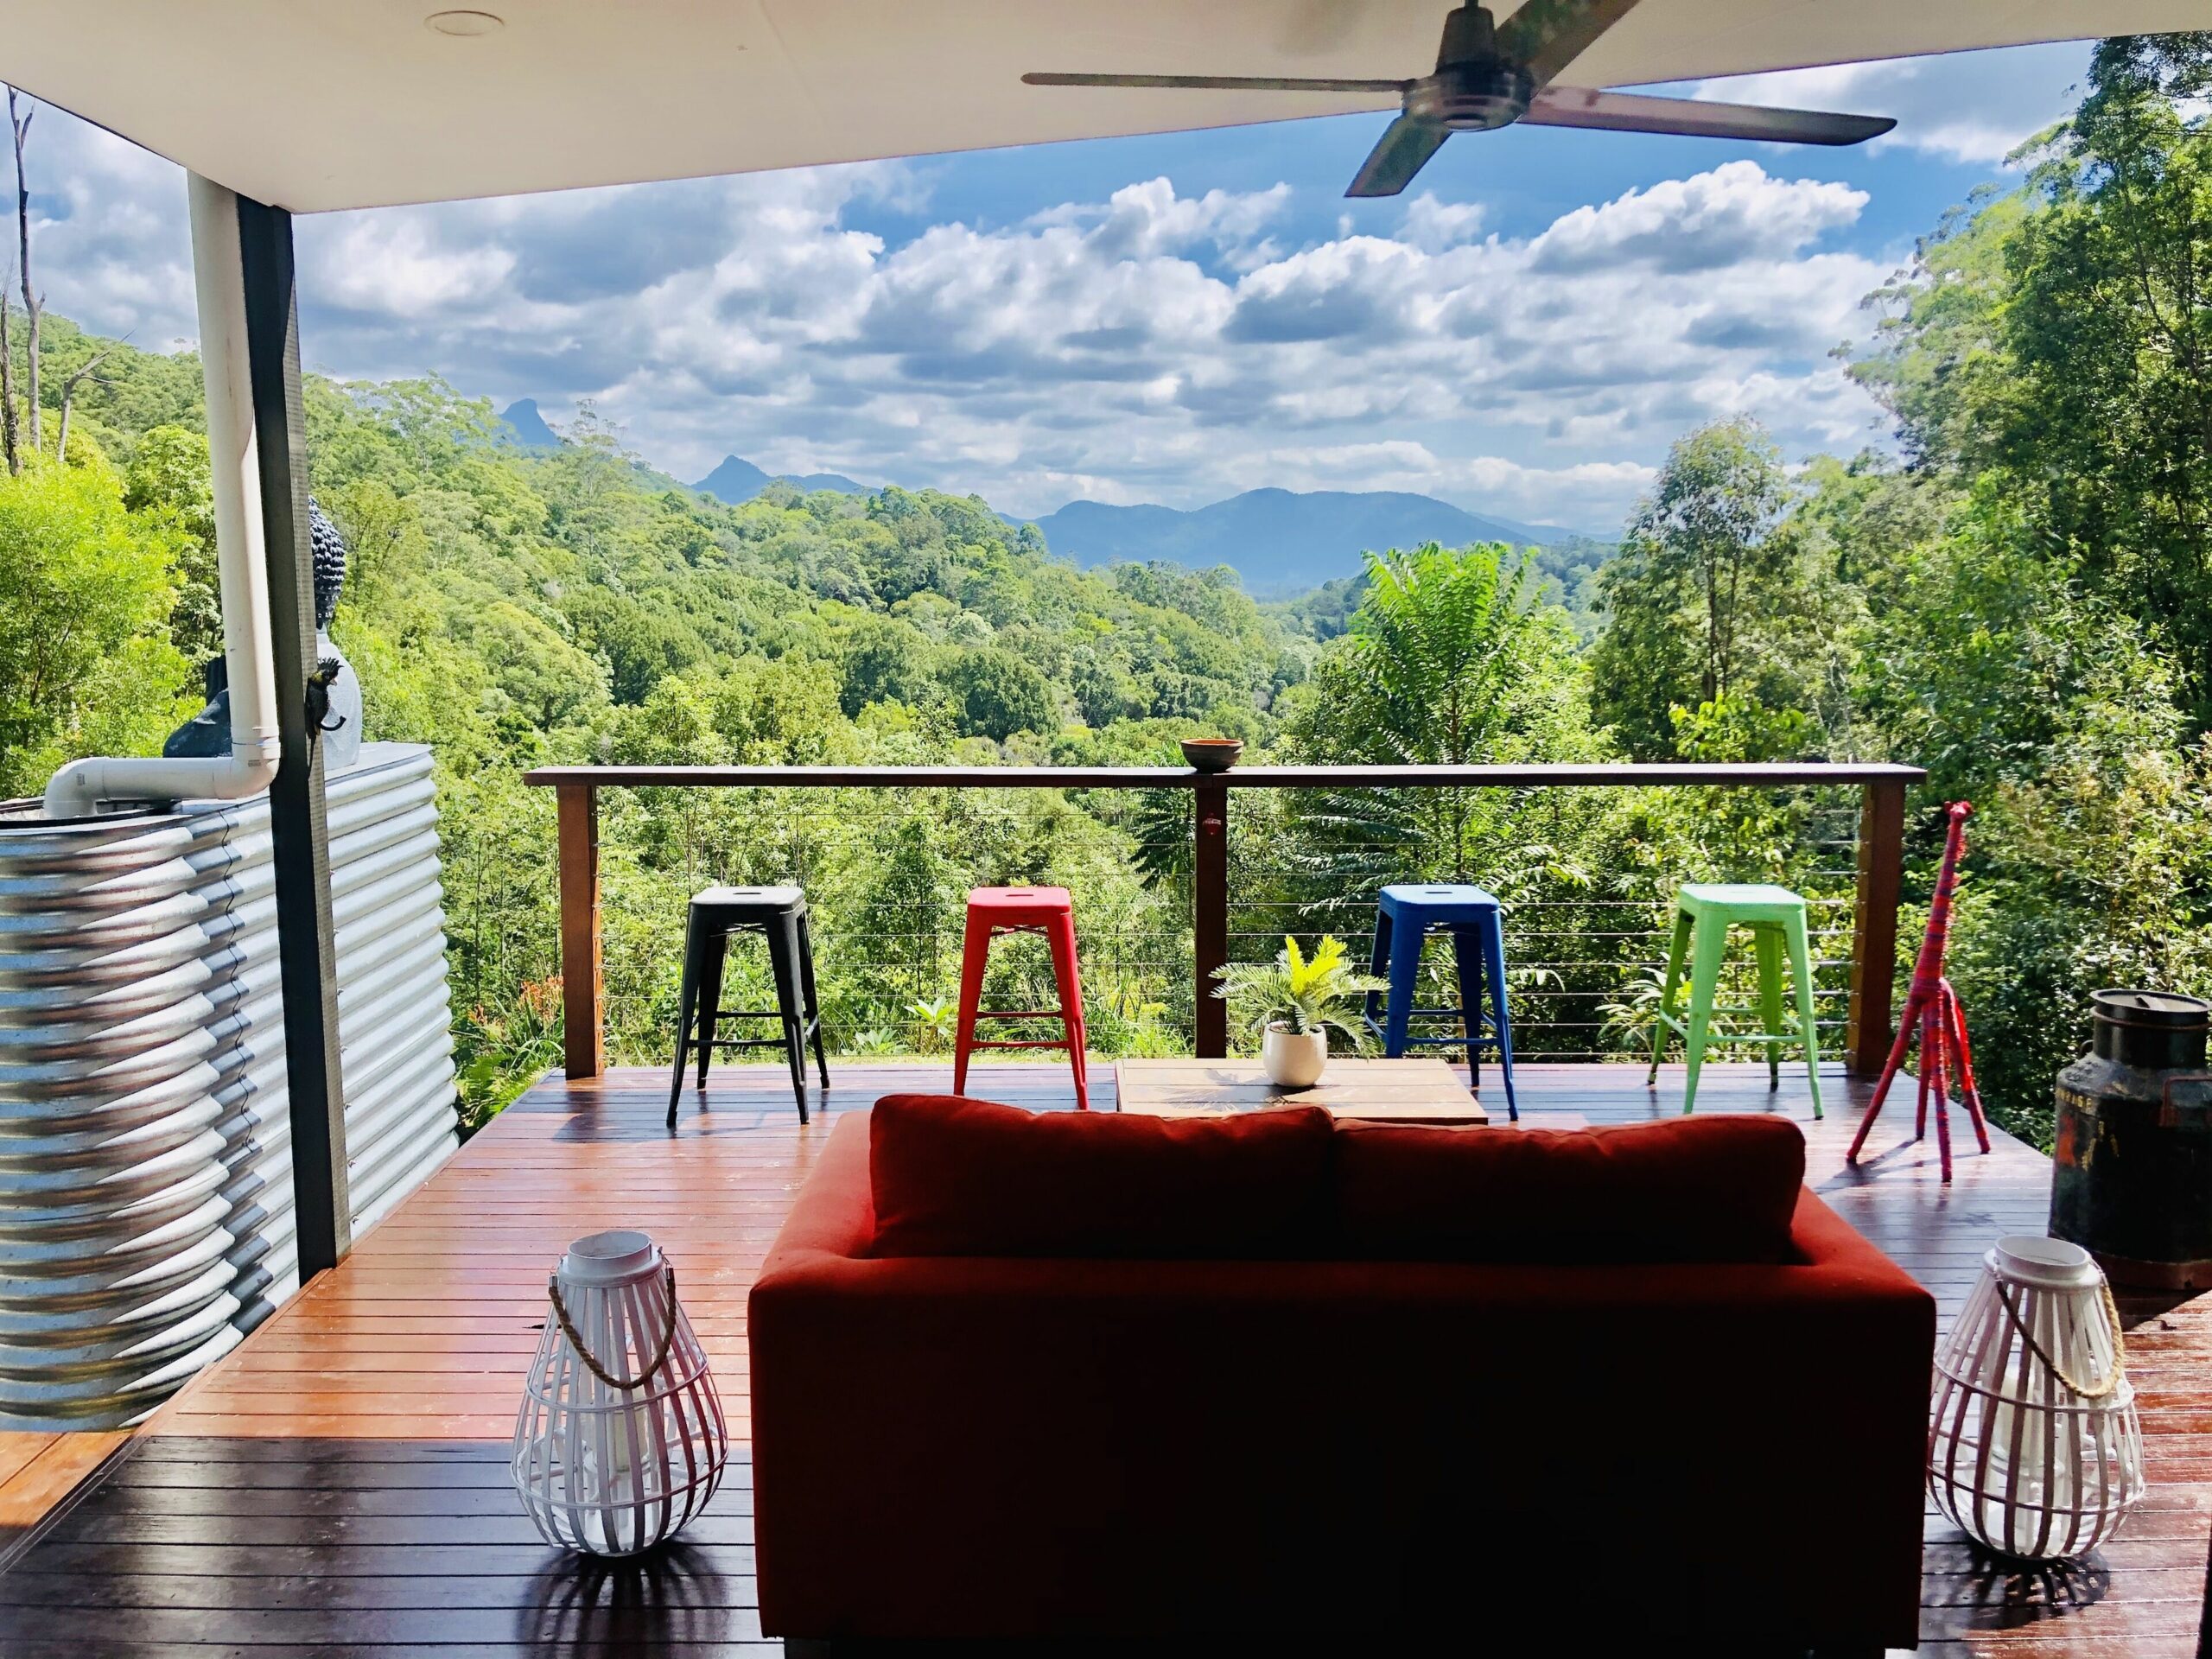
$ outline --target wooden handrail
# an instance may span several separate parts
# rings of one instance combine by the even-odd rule
[[[1211,773],[1179,767],[991,766],[555,766],[525,772],[524,782],[541,786],[864,788],[1074,788],[1077,789],[1452,787],[1556,788],[1669,785],[1746,787],[1891,783],[1907,785],[1925,780],[1923,768],[1884,763],[1746,763],[1739,764],[1543,764],[1489,766],[1256,766]]]
[[[601,787],[842,789],[1192,789],[1194,1046],[1200,1058],[1227,1054],[1227,1006],[1211,995],[1216,970],[1228,960],[1227,802],[1230,789],[1696,787],[1859,786],[1862,795],[1847,1052],[1854,1071],[1878,1073],[1890,1045],[1906,788],[1927,777],[1922,768],[1886,763],[1746,763],[1743,764],[1541,764],[1503,766],[1257,766],[1211,773],[1179,767],[1006,766],[556,766],[532,769],[524,782],[555,789],[558,800],[565,1067],[570,1079],[596,1077],[604,1070],[604,999],[601,960],[595,792]]]

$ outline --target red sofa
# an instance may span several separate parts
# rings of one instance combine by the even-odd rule
[[[873,1180],[869,1116],[839,1121],[753,1289],[749,1316],[760,1608],[767,1633],[810,1638],[1429,1637],[1497,1654],[1557,1651],[1563,1635],[1618,1652],[1732,1641],[1869,1649],[1916,1640],[1925,1402],[1936,1324],[1931,1298],[1777,1164],[1781,1120],[1712,1117],[1620,1131],[1395,1130],[1275,1128],[1260,1179],[1204,1149],[1101,1113],[1070,1131],[1007,1109],[906,1097],[878,1104]],[[1175,1220],[1211,1185],[1244,1228],[1268,1233],[1263,1251],[1183,1259],[1133,1257],[1115,1243],[1128,1229],[1144,1249],[1212,1246]],[[1594,1236],[1619,1255],[1741,1254],[1770,1259],[1590,1261],[1571,1241]],[[1671,1178],[1687,1249],[1653,1243]],[[1099,1151],[1109,1178],[1085,1186],[1078,1156]],[[969,1220],[997,1254],[958,1254]],[[1275,1204],[1290,1184],[1319,1182],[1306,1205]],[[1580,1227],[1566,1192],[1602,1197]],[[1457,1252],[1516,1260],[1402,1259]]]

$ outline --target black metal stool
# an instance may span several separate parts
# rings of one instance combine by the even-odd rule
[[[675,1127],[688,1051],[697,1050],[697,1083],[703,1088],[714,1048],[782,1048],[789,1063],[800,1122],[808,1122],[804,1058],[810,1040],[825,1090],[830,1086],[821,1029],[805,898],[798,887],[717,887],[699,892],[690,903],[677,1046],[667,1123]],[[739,931],[758,931],[766,937],[779,1007],[773,1010],[732,1010],[720,1007],[722,974],[729,937]],[[779,1020],[783,1033],[778,1038],[744,1039],[715,1036],[718,1020]]]

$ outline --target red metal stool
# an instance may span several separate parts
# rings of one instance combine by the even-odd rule
[[[1064,887],[974,888],[968,898],[955,1055],[954,1092],[964,1093],[970,1051],[979,1048],[1063,1048],[1070,1054],[1077,1109],[1088,1109],[1085,1037],[1071,896]],[[978,1010],[990,943],[996,934],[1032,931],[1045,936],[1052,955],[1060,1007],[1057,1010],[982,1011]],[[977,1019],[1055,1019],[1061,1020],[1065,1034],[1060,1039],[979,1040],[974,1036]]]

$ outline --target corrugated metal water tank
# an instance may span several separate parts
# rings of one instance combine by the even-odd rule
[[[262,798],[75,822],[0,811],[0,1429],[117,1427],[141,1415],[264,1319],[299,1287],[268,804]],[[427,1177],[458,1145],[442,895],[429,750],[418,745],[372,744],[327,786],[351,1205],[356,1230],[372,1224]]]

